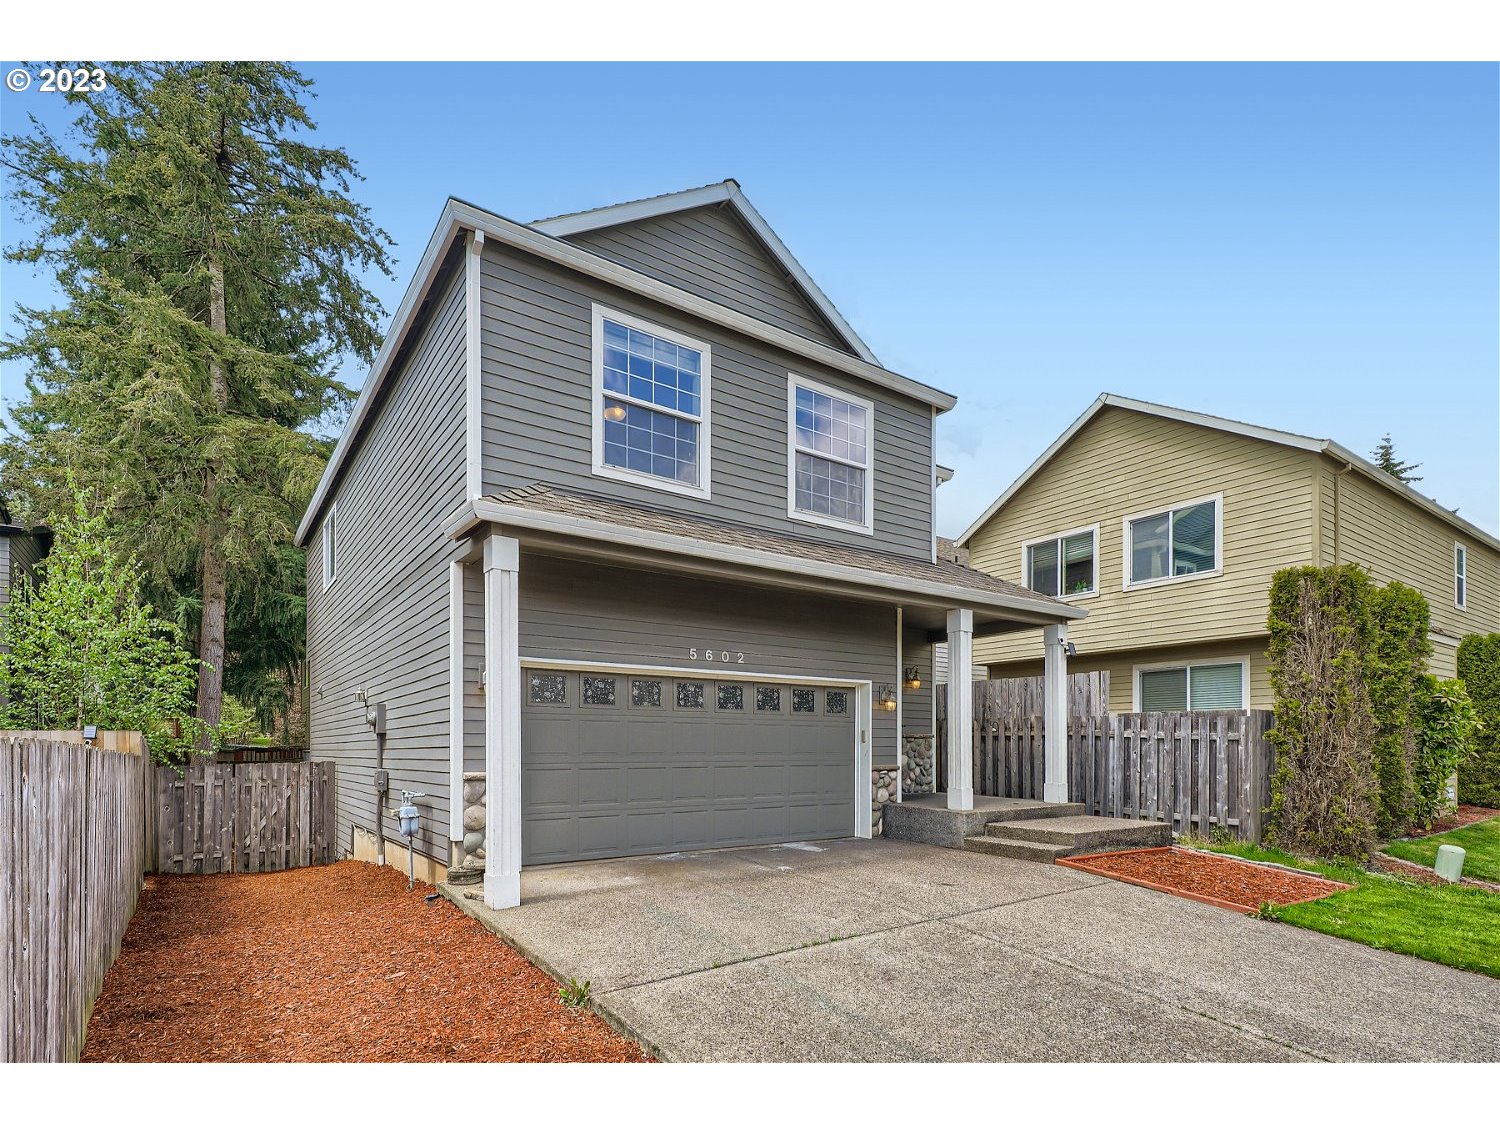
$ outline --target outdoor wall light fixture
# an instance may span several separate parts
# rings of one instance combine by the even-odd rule
[[[914,691],[920,689],[922,685],[919,671],[916,667],[912,666],[904,669],[904,684],[907,689]]]
[[[1060,643],[1063,650],[1067,657],[1072,658],[1077,656],[1077,649],[1074,643],[1070,641],[1061,641]]]
[[[612,402],[603,410],[603,415],[606,420],[612,422],[620,422],[624,420],[626,416],[626,410],[624,406],[618,403]]]
[[[880,709],[886,711],[894,711],[897,707],[897,696],[894,688],[888,685],[881,687],[878,703]]]

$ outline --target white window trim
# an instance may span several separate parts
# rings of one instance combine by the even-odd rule
[[[1224,573],[1223,541],[1224,513],[1223,492],[1161,505],[1124,517],[1122,521],[1122,589],[1126,591],[1219,577]],[[1211,570],[1181,575],[1171,575],[1135,582],[1131,581],[1133,549],[1131,522],[1210,502],[1215,505],[1215,567]]]
[[[1187,671],[1194,667],[1227,665],[1238,663],[1241,668],[1242,707],[1237,710],[1250,709],[1250,682],[1249,671],[1252,655],[1245,654],[1238,656],[1232,655],[1220,658],[1209,658],[1186,661],[1182,660],[1132,665],[1132,711],[1139,713],[1142,709],[1141,674],[1146,672],[1181,669]],[[1191,680],[1189,671],[1187,682],[1188,701],[1190,705]]]
[[[789,519],[869,535],[874,535],[875,451],[876,416],[873,401],[789,371],[787,389],[787,511]],[[860,469],[865,472],[864,508],[863,519],[860,523],[800,510],[796,504],[796,392],[799,387],[836,398],[864,409],[866,413],[866,464],[862,465],[844,458],[811,450],[802,451],[814,456]]]
[[[592,307],[592,416],[591,420],[593,475],[695,498],[711,499],[711,416],[712,357],[710,345],[674,329],[652,323],[595,302]],[[603,413],[605,393],[603,385],[604,322],[605,318],[701,353],[700,374],[700,415],[696,419],[683,412],[629,400],[645,408],[695,422],[698,426],[699,485],[691,485],[605,463]]]
[[[1467,610],[1467,548],[1461,543],[1454,541],[1454,597],[1455,607],[1461,610]],[[1460,588],[1460,575],[1462,579],[1462,585]],[[1462,569],[1459,568],[1462,560]]]
[[[323,579],[323,589],[327,590],[338,578],[338,562],[339,556],[337,539],[339,532],[338,506],[336,502],[330,505],[328,513],[324,518],[322,530],[321,552]]]
[[[1045,535],[1022,541],[1020,553],[1020,585],[1029,590],[1029,575],[1027,561],[1027,554],[1030,547],[1049,542],[1058,541],[1087,532],[1093,536],[1093,563],[1092,590],[1084,593],[1051,595],[1063,601],[1080,601],[1098,597],[1100,592],[1100,524],[1096,523],[1049,535]],[[1059,588],[1061,588],[1061,558],[1059,558]]]

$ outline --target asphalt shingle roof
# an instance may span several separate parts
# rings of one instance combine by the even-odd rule
[[[992,594],[1000,594],[1037,603],[1038,610],[1063,609],[1063,602],[973,568],[942,559],[935,563],[875,551],[836,545],[717,520],[691,516],[541,484],[533,484],[511,489],[489,498],[496,503],[635,529],[642,529],[707,543],[765,552],[863,570],[883,577],[927,582]]]

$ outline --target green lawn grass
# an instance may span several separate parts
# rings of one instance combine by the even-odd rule
[[[1390,855],[1430,867],[1434,864],[1438,847],[1444,844],[1456,845],[1466,850],[1463,876],[1500,883],[1500,816],[1444,833],[1417,839],[1392,841],[1384,850]]]
[[[1276,919],[1286,923],[1500,978],[1500,894],[1461,885],[1430,886],[1345,864],[1311,861],[1273,849],[1244,844],[1208,845],[1198,841],[1193,845],[1250,859],[1280,863],[1353,885],[1353,889],[1312,902],[1271,908]]]

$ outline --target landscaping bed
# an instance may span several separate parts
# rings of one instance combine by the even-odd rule
[[[1435,834],[1390,842],[1384,849],[1389,855],[1431,869],[1439,846],[1447,844],[1465,848],[1464,878],[1492,884],[1500,882],[1500,819],[1493,810],[1484,809],[1485,816],[1471,819],[1450,830]]]
[[[1309,901],[1351,889],[1349,884],[1178,847],[1163,847],[1081,855],[1059,859],[1057,863],[1163,892],[1246,913],[1255,913],[1262,903],[1285,905]]]
[[[249,1061],[397,1062],[406,1061],[647,1061],[641,1049],[591,1012],[563,1005],[557,982],[446,901],[424,902],[427,884],[408,892],[404,873],[347,860],[337,864],[269,874],[150,877],[89,1023],[83,1060],[128,1062]]]

